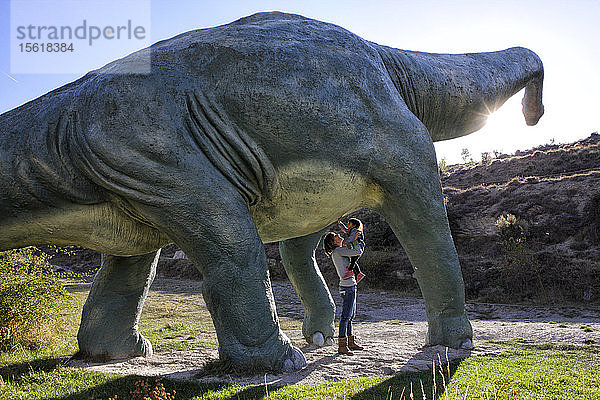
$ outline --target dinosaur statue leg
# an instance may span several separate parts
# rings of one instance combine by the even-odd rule
[[[472,346],[472,329],[465,312],[464,286],[458,258],[451,235],[445,208],[433,145],[427,132],[418,122],[407,126],[412,128],[400,152],[394,156],[396,170],[380,166],[380,183],[385,194],[379,211],[390,225],[404,248],[414,268],[425,302],[428,321],[428,333],[427,342],[431,345],[444,345],[455,348],[467,348]],[[395,165],[389,161],[387,165]]]
[[[464,302],[464,285],[457,255],[450,232],[440,187],[431,182],[411,185],[404,194],[404,196],[389,200],[382,213],[396,234],[407,254],[415,270],[417,280],[425,301],[428,324],[427,344],[434,345],[439,344],[455,348],[471,346],[468,339],[472,339],[472,330],[465,313]]]
[[[300,350],[294,347],[280,328],[266,262],[265,250],[247,205],[242,196],[223,178],[206,173],[193,177],[201,182],[206,178],[206,187],[197,187],[198,182],[191,179],[178,179],[186,183],[180,192],[175,184],[168,207],[158,207],[139,204],[138,208],[144,216],[179,245],[204,276],[202,291],[205,302],[213,320],[219,344],[220,359],[231,361],[236,367],[281,370],[287,371],[300,369],[306,365],[305,357]]]
[[[304,318],[302,332],[307,341],[322,346],[326,344],[333,344],[335,309],[335,305],[325,282],[322,276],[315,259],[315,249],[325,231],[280,242],[279,248],[285,270],[290,280],[301,300],[304,311]]]
[[[151,284],[154,279],[160,251],[138,256],[128,257],[122,257],[103,255],[101,268],[96,275],[90,292],[83,309],[82,319],[78,334],[78,340],[80,351],[86,356],[106,358],[110,359],[152,355],[152,344],[138,332],[138,323],[144,302]]]

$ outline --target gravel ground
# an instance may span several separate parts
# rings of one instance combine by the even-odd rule
[[[244,376],[203,376],[202,381],[224,381],[242,384],[264,384],[265,380],[269,383],[286,384],[311,384],[320,382],[378,375],[392,375],[407,371],[430,370],[433,361],[494,354],[503,351],[501,346],[494,345],[489,342],[524,338],[541,343],[572,344],[600,343],[600,310],[591,308],[553,307],[544,307],[474,303],[467,305],[468,314],[474,329],[474,349],[469,351],[449,349],[442,346],[424,347],[427,328],[423,300],[403,297],[396,294],[380,291],[363,291],[359,290],[357,316],[354,330],[358,340],[366,348],[352,356],[338,356],[336,346],[317,347],[306,343],[299,330],[286,331],[292,342],[304,352],[308,365],[300,371],[276,375]],[[196,350],[161,353],[147,359],[141,358],[103,363],[75,361],[72,366],[107,372],[187,379],[194,379],[206,362],[217,358],[217,352]],[[273,287],[279,315],[294,318],[302,318],[303,313],[297,296],[289,283],[274,282]],[[340,299],[335,290],[331,290],[339,311],[341,307]],[[584,324],[593,330],[583,330]]]

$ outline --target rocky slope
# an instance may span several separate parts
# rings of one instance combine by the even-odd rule
[[[584,140],[570,144],[544,146],[495,160],[488,164],[457,166],[451,167],[442,179],[450,223],[463,270],[468,297],[491,301],[515,301],[528,300],[548,303],[575,302],[598,302],[600,297],[600,137],[597,133]],[[510,226],[497,227],[498,218],[508,214],[515,215],[512,235]]]

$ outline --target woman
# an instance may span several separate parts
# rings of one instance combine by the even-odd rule
[[[361,254],[360,250],[342,247],[343,239],[339,234],[329,232],[324,236],[323,244],[325,252],[331,257],[337,273],[340,278],[339,287],[343,302],[339,326],[338,353],[349,355],[353,354],[351,350],[362,350],[363,348],[355,343],[352,328],[352,321],[355,315],[356,307],[356,281],[353,275],[344,279],[351,257]]]

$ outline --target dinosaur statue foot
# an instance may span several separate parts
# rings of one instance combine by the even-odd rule
[[[222,358],[229,359],[237,370],[248,370],[254,372],[258,370],[262,371],[285,372],[291,372],[300,370],[307,365],[306,358],[300,349],[288,343],[283,346],[288,347],[281,354],[279,350],[274,349],[267,354],[264,353],[260,354],[254,353],[246,348],[240,353],[240,347],[236,345],[235,354],[231,353],[231,349],[219,349],[222,356],[224,352],[230,353]],[[273,353],[280,353],[279,357],[273,358]]]
[[[292,372],[297,371],[303,368],[307,365],[306,359],[302,351],[292,345],[290,350],[287,354],[282,364],[281,370],[284,372]]]
[[[301,350],[292,345],[290,341],[280,329],[260,344],[253,344],[247,341],[243,343],[235,339],[228,343],[219,343],[219,355],[220,359],[229,363],[237,371],[254,373],[258,371],[281,372],[290,372],[300,370],[306,366],[306,359]]]
[[[334,340],[332,336],[329,336],[325,337],[322,332],[315,332],[312,336],[312,343],[319,347],[329,346],[334,344]]]
[[[322,347],[326,345],[333,344],[333,339],[335,331],[334,318],[335,312],[333,308],[325,310],[328,312],[309,313],[305,314],[302,330],[305,338],[307,342]]]
[[[80,351],[83,356],[91,358],[107,360],[118,359],[124,359],[142,356],[143,357],[151,357],[153,354],[152,344],[137,331],[133,331],[116,338],[102,342],[91,340],[79,340]]]
[[[460,349],[467,350],[472,350],[474,347],[472,340],[467,338],[463,340],[460,346]]]
[[[316,332],[312,337],[312,343],[320,347],[324,346],[325,342],[325,339],[322,333],[320,332]]]
[[[472,341],[473,333],[471,325],[465,314],[455,317],[440,316],[428,318],[428,326],[427,345],[441,345],[458,349],[472,349],[473,345]]]

